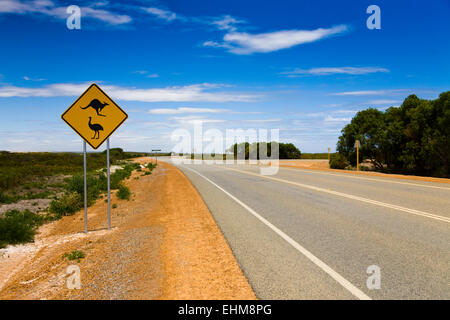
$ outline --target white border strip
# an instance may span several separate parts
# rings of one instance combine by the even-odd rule
[[[227,195],[243,207],[277,234],[310,260],[312,262],[325,272],[346,289],[356,297],[361,300],[373,300],[363,292],[326,264],[283,232],[248,206],[218,185],[206,177],[195,170],[187,167],[183,167],[195,173],[216,187]]]

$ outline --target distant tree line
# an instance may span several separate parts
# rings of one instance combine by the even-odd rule
[[[278,145],[279,153],[279,159],[301,159],[301,152],[294,144],[290,143],[269,142],[264,144],[266,145],[266,151],[264,155],[264,149],[262,154],[266,157],[271,157],[272,153],[272,146]],[[249,156],[251,153],[256,155],[255,159],[260,159],[259,152],[261,143],[257,142],[252,143],[244,142],[245,143],[234,144],[226,150],[233,153],[236,160],[238,153],[245,154],[245,159],[249,159]]]
[[[406,98],[400,107],[391,107],[384,112],[371,108],[358,112],[351,122],[342,129],[337,145],[338,154],[333,159],[336,165],[344,166],[349,163],[354,166],[356,165],[356,154],[355,141],[360,140],[359,162],[369,159],[377,170],[386,172],[443,177],[450,178],[450,90],[441,94],[437,100],[428,100],[420,99],[415,95],[411,95]]]

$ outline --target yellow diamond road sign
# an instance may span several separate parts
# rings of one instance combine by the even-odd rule
[[[96,84],[92,84],[62,115],[62,119],[90,145],[94,149],[99,148],[108,138],[129,116],[110,98]]]

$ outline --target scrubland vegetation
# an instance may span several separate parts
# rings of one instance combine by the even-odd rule
[[[13,203],[23,199],[37,199],[41,197],[53,198],[47,211],[43,213],[34,213],[27,210],[23,211],[11,210],[0,216],[0,248],[10,244],[18,244],[33,241],[36,229],[44,223],[59,219],[64,216],[73,214],[84,206],[84,200],[83,155],[70,153],[18,153],[0,152],[0,204]],[[106,153],[90,153],[87,158],[88,167],[87,182],[88,187],[87,199],[90,207],[107,189],[106,164]],[[111,149],[110,156],[111,163],[122,166],[110,175],[110,185],[112,190],[119,190],[120,198],[129,199],[131,195],[130,190],[123,184],[123,180],[129,178],[134,170],[138,169],[141,165],[125,160],[133,157],[142,156],[143,154],[132,154],[123,152],[122,149]],[[56,176],[63,176],[59,183],[48,183]],[[36,194],[25,190],[40,190]]]

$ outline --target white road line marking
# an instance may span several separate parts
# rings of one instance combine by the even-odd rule
[[[212,181],[197,171],[187,167],[183,167],[197,174],[204,179],[216,187],[227,195],[243,207],[277,234],[310,260],[312,262],[320,268],[351,293],[356,297],[361,300],[373,300],[363,292],[326,264],[286,234],[275,226],[252,209],[244,203],[234,196]]]
[[[386,177],[380,177],[380,179],[370,178],[358,176],[354,176],[353,174],[346,174],[348,175],[339,174],[324,172],[318,172],[311,170],[300,168],[295,168],[280,166],[280,168],[281,168],[293,171],[299,171],[314,174],[330,175],[342,177],[346,178],[350,178],[368,180],[383,183],[391,183],[408,185],[415,186],[431,188],[441,189],[450,191],[450,188],[437,186],[419,184],[415,183],[404,182],[388,180],[381,180],[385,178]]]
[[[319,191],[339,196],[372,204],[393,209],[425,217],[450,223],[450,218],[421,211],[400,206],[386,203],[361,197],[343,193],[331,190],[313,186],[296,182],[273,177],[269,176],[265,176],[255,173],[237,169],[222,167],[221,165],[220,168],[221,168],[259,177],[271,180],[285,183],[317,191]]]

